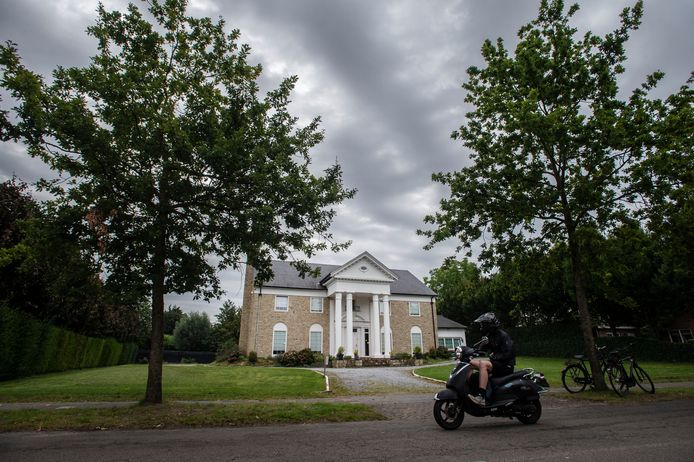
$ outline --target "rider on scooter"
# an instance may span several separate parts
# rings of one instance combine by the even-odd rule
[[[487,312],[478,317],[473,323],[479,326],[483,337],[481,349],[489,352],[489,360],[477,359],[472,360],[470,364],[479,370],[479,389],[477,395],[470,394],[469,397],[472,401],[481,406],[486,405],[485,392],[490,373],[495,377],[501,377],[513,373],[515,364],[515,352],[512,340],[508,333],[499,328],[501,323],[493,312]]]

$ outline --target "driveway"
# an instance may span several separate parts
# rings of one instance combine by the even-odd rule
[[[438,390],[442,388],[442,384],[412,375],[413,367],[365,367],[363,368],[335,368],[327,370],[327,375],[332,378],[337,377],[340,383],[351,392],[362,393],[366,393],[381,392],[391,390],[395,390],[398,392],[422,392]]]

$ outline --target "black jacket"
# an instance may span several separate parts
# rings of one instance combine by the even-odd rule
[[[493,354],[493,360],[510,365],[515,365],[515,359],[516,355],[512,339],[511,338],[508,333],[498,328],[496,331],[488,335],[488,343],[485,348],[486,351]]]

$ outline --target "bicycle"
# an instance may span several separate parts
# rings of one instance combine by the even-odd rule
[[[562,371],[562,382],[565,389],[571,393],[578,393],[584,391],[587,385],[594,386],[594,381],[590,370],[590,366],[587,356],[581,354],[573,357],[566,362],[566,366]],[[603,375],[609,375],[608,371],[613,369],[616,363],[612,352],[606,353],[606,346],[599,347],[595,345],[600,363],[600,368]]]
[[[631,351],[632,343],[626,347],[615,351],[619,356],[616,366],[611,372],[610,379],[611,385],[616,393],[620,396],[626,396],[632,387],[637,386],[647,393],[651,394],[655,394],[655,387],[650,377],[642,367],[637,363],[636,359]],[[628,362],[628,371],[624,363]]]

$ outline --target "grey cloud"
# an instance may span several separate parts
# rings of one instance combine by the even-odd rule
[[[326,141],[314,149],[314,167],[319,171],[339,158],[347,186],[360,189],[355,199],[343,204],[332,230],[338,240],[354,240],[353,247],[342,255],[317,254],[315,262],[342,263],[366,250],[393,268],[408,269],[421,278],[453,252],[456,242],[445,243],[428,252],[421,249],[425,242],[414,233],[423,226],[423,212],[434,212],[445,189],[438,186],[431,193],[431,172],[457,170],[467,163],[466,152],[449,134],[464,122],[463,84],[468,66],[482,64],[480,48],[484,40],[502,37],[511,51],[516,47],[518,29],[536,16],[538,1],[496,1],[332,0],[237,0],[233,2],[211,1],[216,10],[204,14],[225,17],[228,26],[241,29],[241,41],[252,46],[251,62],[261,62],[266,70],[260,84],[262,89],[276,88],[281,78],[294,74],[312,81],[311,93],[295,92],[291,110],[303,118],[322,115]],[[37,0],[7,0],[0,3],[0,40],[12,39],[18,42],[28,65],[45,73],[59,64],[83,66],[96,49],[84,31],[95,17],[96,0],[79,12],[75,3],[63,2],[60,7]],[[647,74],[659,68],[668,74],[657,95],[668,95],[685,82],[691,70],[694,36],[689,23],[694,16],[694,3],[688,0],[646,1],[643,26],[632,35],[624,83],[627,94],[642,82]],[[592,0],[579,2],[582,8],[575,20],[581,36],[588,28],[602,35],[617,27],[619,10],[635,3],[631,0],[611,2]],[[13,171],[32,177],[46,172],[32,162],[23,163],[16,148],[0,145],[0,176]],[[240,274],[234,272],[221,273],[228,296],[239,303]],[[177,296],[174,300],[214,313],[220,303],[197,305],[187,296]],[[270,70],[280,60],[285,76]]]

